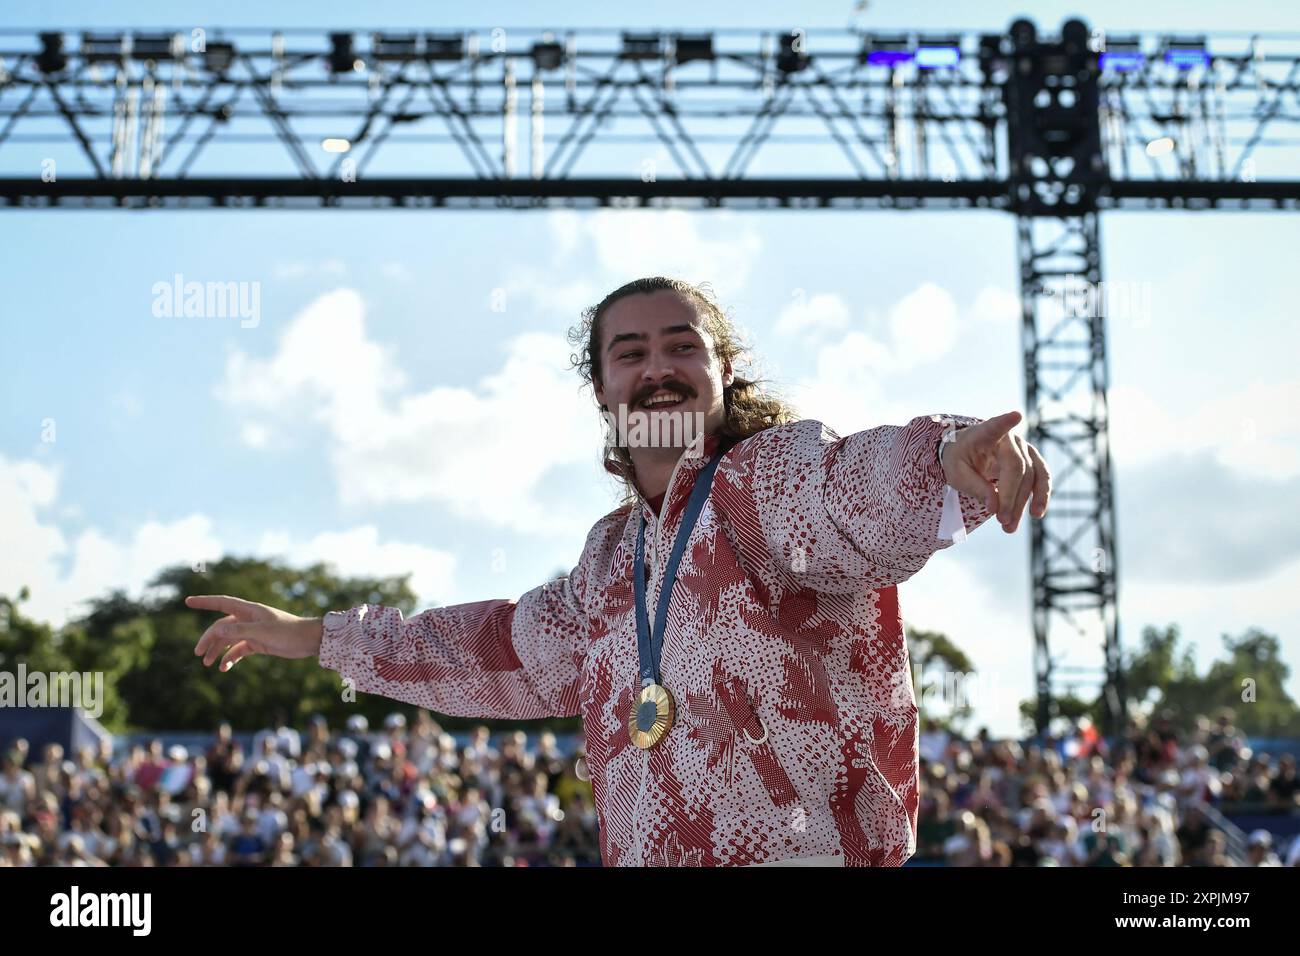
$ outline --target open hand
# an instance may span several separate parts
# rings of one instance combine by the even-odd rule
[[[320,647],[322,628],[321,618],[304,618],[258,603],[227,596],[186,596],[185,604],[192,608],[225,612],[226,616],[210,625],[195,645],[195,655],[203,657],[205,666],[210,666],[217,657],[221,657],[220,671],[227,671],[245,657],[257,653],[292,659],[318,656]]]

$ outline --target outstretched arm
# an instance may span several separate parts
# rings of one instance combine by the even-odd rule
[[[335,670],[358,691],[383,695],[448,715],[508,719],[530,719],[578,715],[582,665],[590,623],[585,608],[587,578],[619,524],[608,515],[591,530],[582,559],[569,575],[534,588],[515,601],[491,600],[430,609],[405,620],[399,609],[369,604],[327,613],[323,618],[299,618],[266,606],[226,596],[190,596],[188,606],[228,612],[205,632],[194,649],[208,666],[220,657],[223,672],[251,653],[266,653],[283,657],[319,656],[320,665]]]
[[[886,587],[911,578],[935,552],[953,544],[955,530],[969,534],[1005,504],[1010,515],[1018,496],[1034,490],[1027,465],[1017,476],[1007,448],[996,448],[992,471],[987,458],[997,430],[1009,431],[1019,414],[988,420],[950,415],[919,416],[904,426],[882,426],[840,437],[817,421],[803,421],[756,436],[752,450],[741,453],[738,463],[749,467],[753,502],[766,544],[775,560],[801,585],[832,593]],[[1034,506],[1045,506],[1046,490]],[[1018,460],[1034,460],[1022,452]]]
[[[367,604],[328,613],[322,618],[299,618],[267,606],[227,596],[191,596],[185,600],[190,607],[227,611],[227,616],[209,627],[194,650],[209,666],[220,656],[220,671],[227,671],[245,657],[258,653],[289,658],[319,656],[320,665],[336,671],[358,691],[383,695],[448,715],[528,719],[576,714],[581,638],[587,621],[568,576],[532,589],[517,601],[493,600],[429,609],[406,620],[398,608]]]
[[[588,621],[568,576],[532,589],[516,601],[490,600],[428,610],[405,621],[399,609],[368,604],[325,615],[320,665],[337,671],[360,691],[386,696],[454,716],[524,719],[570,716],[578,714],[582,638]]]

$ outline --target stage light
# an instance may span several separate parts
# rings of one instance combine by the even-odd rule
[[[532,50],[532,57],[537,68],[541,70],[550,70],[559,68],[563,61],[563,47],[559,42],[552,40],[534,43]]]
[[[960,61],[960,39],[956,37],[946,37],[922,40],[915,53],[915,60],[918,66],[923,69],[952,68],[958,66]]]
[[[414,61],[417,57],[417,35],[413,33],[403,34],[392,34],[374,33],[371,37],[371,54],[377,61]]]
[[[203,53],[203,64],[205,69],[215,74],[224,74],[233,62],[235,55],[235,49],[232,42],[222,41],[211,41],[206,43]]]
[[[997,83],[1005,82],[1009,66],[1007,48],[1011,45],[1007,36],[992,34],[982,34],[979,39],[978,54],[981,71],[988,82]]]
[[[1149,142],[1146,147],[1146,152],[1148,156],[1155,157],[1165,155],[1173,151],[1175,144],[1174,140],[1170,137],[1161,137]]]
[[[873,37],[869,36],[864,39],[863,49],[859,56],[859,62],[864,62],[869,65],[895,67],[912,61],[914,57],[909,39],[905,36],[883,37]]]
[[[80,51],[82,59],[88,63],[111,62],[120,64],[124,60],[125,38],[124,34],[115,34],[95,35],[83,32]]]
[[[1142,69],[1146,62],[1146,56],[1141,52],[1139,40],[1113,40],[1107,39],[1105,49],[1100,55],[1100,69],[1105,70],[1113,70],[1117,72],[1125,72]]]
[[[331,49],[327,60],[329,71],[336,75],[354,72],[363,66],[363,61],[356,56],[353,47],[354,38],[351,33],[341,32],[329,33]]]
[[[327,138],[322,141],[321,145],[323,150],[330,153],[345,153],[349,151],[351,147],[350,141],[345,138]]]
[[[138,61],[152,61],[157,62],[183,59],[185,55],[182,36],[178,33],[171,34],[135,34],[131,45],[131,59]]]
[[[1170,37],[1167,42],[1166,50],[1164,58],[1166,64],[1173,66],[1181,70],[1191,69],[1197,67],[1208,67],[1211,63],[1211,56],[1207,49],[1204,37]]]
[[[1145,56],[1141,53],[1131,53],[1106,51],[1100,55],[1100,66],[1102,70],[1114,70],[1118,72],[1124,72],[1141,69],[1145,64]]]
[[[802,46],[806,41],[801,34],[788,33],[780,35],[780,48],[777,58],[777,67],[783,73],[791,73],[798,72],[806,68],[811,61],[810,55],[802,49],[797,52],[794,48],[795,41],[799,40]]]
[[[67,66],[67,57],[63,50],[64,37],[62,33],[54,32],[45,32],[39,34],[41,49],[36,58],[37,67],[42,73],[51,74],[61,72]]]
[[[660,58],[661,37],[657,34],[644,34],[624,32],[621,34],[623,47],[619,58],[630,60],[655,60]]]
[[[465,57],[465,37],[464,33],[454,34],[425,33],[425,59],[432,61],[451,61],[460,60]]]
[[[905,51],[886,51],[876,50],[868,54],[867,62],[872,65],[897,66],[913,60],[913,54]]]
[[[678,65],[694,60],[711,60],[715,58],[712,35],[707,34],[695,35],[676,34],[673,38],[675,53],[675,61]]]

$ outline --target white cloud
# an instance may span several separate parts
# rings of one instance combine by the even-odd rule
[[[926,282],[890,308],[889,325],[892,334],[895,363],[904,369],[939,360],[949,353],[955,344],[958,332],[957,307],[952,295],[946,290],[932,282]]]
[[[1300,479],[1275,480],[1227,468],[1206,451],[1189,454],[1173,454],[1154,463],[1121,472],[1118,484],[1121,562],[1130,580],[1176,580],[1185,585],[1257,579],[1300,557],[1300,513],[1285,505],[1300,495]]]
[[[121,389],[112,395],[111,402],[114,408],[119,409],[126,418],[138,418],[143,410],[143,404],[137,394],[128,389]]]
[[[789,390],[789,398],[803,417],[820,420],[844,434],[879,423],[871,421],[878,411],[882,388],[879,374],[891,363],[890,353],[884,346],[863,332],[852,331],[839,341],[818,349],[815,374],[809,378],[798,381]]]
[[[596,264],[616,284],[651,275],[674,276],[694,283],[709,282],[717,296],[725,301],[743,290],[762,246],[761,237],[753,226],[727,213],[711,213],[707,222],[683,210],[601,210],[583,219],[583,237],[589,240]],[[561,230],[569,228],[562,220]]]
[[[598,416],[567,363],[571,349],[560,335],[526,333],[502,344],[502,365],[472,388],[435,387],[424,392],[403,394],[407,379],[385,350],[368,338],[360,296],[348,289],[321,296],[293,319],[272,356],[259,360],[235,351],[216,394],[238,411],[258,417],[244,426],[245,439],[266,441],[262,429],[271,420],[287,431],[312,418],[324,425],[331,441],[328,453],[344,504],[361,505],[431,501],[446,503],[457,515],[529,532],[574,534],[583,519],[577,514],[559,514],[539,501],[534,490],[551,468],[593,460],[601,439]]]
[[[60,625],[73,613],[83,610],[79,604],[89,597],[100,597],[114,587],[139,597],[149,580],[164,566],[219,558],[221,550],[207,517],[195,514],[169,522],[146,521],[126,540],[113,540],[96,528],[86,528],[71,540],[50,517],[57,507],[59,469],[28,461],[9,462],[0,456],[0,525],[6,528],[6,547],[0,550],[0,592],[15,596],[24,585],[31,589],[31,600],[23,606],[23,614]]]
[[[817,350],[814,374],[795,383],[789,390],[790,399],[804,416],[824,421],[842,434],[888,422],[904,423],[917,413],[912,406],[887,399],[886,380],[940,360],[952,350],[959,334],[958,309],[950,293],[927,281],[890,307],[886,323],[890,341],[884,342],[862,328],[851,328],[840,339],[822,344]],[[779,332],[814,327],[832,329],[849,309],[838,296],[814,296],[801,308],[787,307],[776,320]]]
[[[935,555],[923,570],[899,587],[900,608],[909,627],[942,631],[967,653],[980,676],[976,686],[981,691],[975,725],[987,723],[994,734],[1019,732],[1017,703],[1034,695],[1033,642],[1028,600],[1028,568],[1019,549],[1010,554],[1021,535],[1005,536],[997,527],[985,524],[967,542]],[[1282,658],[1291,665],[1300,655],[1300,642],[1294,626],[1300,606],[1300,561],[1294,560],[1266,572],[1238,580],[1214,579],[1179,580],[1175,574],[1160,582],[1137,576],[1132,569],[1121,578],[1119,590],[1120,641],[1127,653],[1139,647],[1143,627],[1177,624],[1186,645],[1194,644],[1196,665],[1202,674],[1223,652],[1222,635],[1239,636],[1253,625],[1279,637]],[[1104,667],[1100,625],[1095,615],[1081,614],[1077,621],[1082,633],[1056,622],[1049,637],[1060,680],[1069,676],[1069,667],[1089,668],[1080,678],[1079,693],[1092,693]],[[1002,560],[994,578],[989,565]],[[1287,690],[1297,694],[1294,675]]]
[[[1035,685],[1032,658],[1033,639],[1028,609],[1018,614],[977,578],[967,558],[975,543],[975,537],[935,555],[921,571],[898,587],[900,609],[908,628],[941,631],[968,655],[976,672],[975,726],[987,725],[995,736],[1021,733],[1018,702],[1035,696]],[[1024,570],[1018,566],[1006,570],[1007,579],[1018,589],[1024,591]],[[1003,534],[998,528],[981,528],[976,535]]]
[[[216,395],[246,417],[239,432],[248,446],[267,447],[278,432],[291,432],[308,419],[321,423],[330,437],[328,456],[338,482],[340,498],[348,506],[441,501],[458,516],[524,532],[573,535],[589,526],[589,516],[559,511],[542,503],[536,490],[552,469],[595,462],[602,434],[593,404],[570,367],[571,347],[561,334],[527,333],[499,344],[501,364],[472,387],[435,387],[422,392],[407,392],[407,379],[388,350],[369,337],[362,298],[350,288],[320,296],[294,318],[269,357],[259,358],[234,351]],[[703,218],[678,210],[606,210],[583,215],[561,210],[548,217],[554,241],[550,268],[517,267],[502,283],[506,312],[559,314],[575,324],[581,311],[621,283],[645,275],[669,274],[697,282],[708,281],[723,301],[741,290],[761,244],[755,228],[726,213]],[[583,265],[579,279],[556,279],[572,269],[575,259]]]
[[[269,532],[263,535],[258,547],[259,554],[272,555],[295,567],[306,567],[319,562],[329,563],[339,575],[346,577],[398,577],[410,574],[409,585],[416,595],[418,607],[453,604],[457,600],[455,585],[456,558],[451,553],[401,541],[381,541],[376,527],[368,524],[345,531],[319,533],[309,540],[295,541],[282,532]]]
[[[507,313],[521,307],[548,320],[558,316],[568,325],[576,324],[583,309],[598,304],[607,294],[628,281],[654,275],[666,275],[699,284],[707,282],[724,305],[742,292],[762,244],[758,231],[750,224],[729,213],[710,213],[707,218],[681,210],[600,210],[592,213],[558,210],[545,214],[551,235],[549,264],[541,267],[516,262],[501,286],[506,292]]]
[[[476,389],[440,388],[404,398],[393,413],[380,416],[362,440],[334,445],[331,455],[339,480],[342,500],[349,504],[432,500],[446,502],[458,516],[537,533],[574,533],[573,518],[552,514],[534,495],[540,480],[553,468],[592,461],[600,441],[599,421],[590,400],[579,390],[573,373],[565,370],[569,347],[559,337],[533,332],[510,341],[502,369],[483,378]]]
[[[508,317],[515,310],[537,318],[547,318],[545,324],[552,325],[548,318],[553,317],[561,319],[567,329],[577,323],[583,310],[598,303],[616,286],[591,277],[564,279],[558,277],[553,269],[527,266],[520,266],[508,277],[501,287],[504,291],[503,310]]]
[[[1280,480],[1300,476],[1300,425],[1294,410],[1300,407],[1300,379],[1273,383],[1250,383],[1234,393],[1211,395],[1198,401],[1183,398],[1165,403],[1136,386],[1118,386],[1110,389],[1111,441],[1116,461],[1123,465],[1144,465],[1175,454],[1186,455],[1209,450],[1221,466],[1241,473]]]
[[[70,536],[58,525],[54,515],[65,516],[74,506],[58,502],[59,469],[30,461],[10,461],[0,455],[0,524],[6,531],[6,547],[0,550],[0,592],[13,598],[26,585],[31,598],[21,606],[23,615],[58,626],[88,609],[84,603],[118,589],[137,599],[147,597],[148,583],[166,567],[216,561],[229,551],[215,532],[213,522],[207,515],[193,514],[170,521],[145,521],[128,537],[116,539],[92,526]],[[284,533],[266,532],[259,545],[260,553],[280,556],[298,568],[327,560],[344,576],[381,576],[411,574],[410,583],[422,606],[454,596],[455,558],[447,552],[399,541],[381,541],[375,528],[367,524],[347,531],[320,533],[308,541],[296,541]]]
[[[1022,309],[1020,297],[1015,293],[1000,287],[989,285],[980,290],[970,311],[971,318],[978,322],[996,325],[1007,325],[1019,322],[1022,317]]]
[[[260,449],[267,447],[271,439],[271,432],[265,425],[249,422],[244,425],[240,432],[241,438],[249,447]]]
[[[850,320],[849,307],[842,297],[833,293],[816,293],[810,296],[803,295],[803,289],[779,313],[775,325],[775,332],[780,335],[803,336],[815,334],[840,332],[848,327]]]
[[[551,250],[554,257],[560,259],[567,257],[575,252],[582,237],[583,227],[583,216],[575,210],[558,209],[548,213],[548,224],[554,241]]]
[[[281,421],[298,424],[307,416],[326,423],[345,441],[360,440],[381,415],[383,397],[405,386],[406,378],[387,351],[366,337],[362,299],[353,289],[340,289],[318,297],[295,317],[281,337],[275,355],[267,360],[255,359],[237,350],[228,355],[225,380],[216,388],[217,397],[230,404],[279,417]]]
[[[0,455],[0,527],[4,528],[6,543],[0,550],[0,591],[14,597],[25,583],[37,592],[42,579],[56,577],[55,558],[66,551],[68,545],[58,528],[41,522],[37,511],[54,507],[60,474],[59,469],[30,461],[9,461]]]

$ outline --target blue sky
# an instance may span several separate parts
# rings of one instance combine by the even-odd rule
[[[328,559],[346,574],[411,574],[423,605],[517,596],[577,560],[588,527],[615,504],[617,489],[597,467],[598,420],[569,365],[564,333],[582,309],[628,278],[664,272],[711,283],[749,333],[759,368],[807,414],[844,433],[938,411],[987,416],[1023,406],[1013,220],[991,212],[638,213],[4,212],[3,327],[9,360],[0,390],[0,521],[8,545],[0,556],[0,593],[32,586],[31,613],[59,623],[83,599],[120,586],[136,594],[160,567],[230,554],[276,556],[300,565]],[[1289,663],[1300,661],[1300,518],[1290,506],[1300,488],[1300,378],[1291,269],[1297,232],[1295,214],[1119,213],[1102,219],[1105,278],[1150,283],[1152,310],[1147,319],[1109,325],[1124,639],[1131,644],[1146,624],[1179,623],[1205,663],[1220,650],[1219,636],[1259,625],[1281,636]],[[978,713],[996,734],[1016,731],[1015,702],[1032,694],[1027,536],[985,527],[899,588],[908,624],[947,631],[989,679]],[[223,4],[9,4],[4,26],[361,25],[356,4],[311,4],[309,14],[236,1]],[[729,7],[669,2],[594,16],[592,7],[444,4],[442,26],[739,26]],[[1300,30],[1300,15],[1277,4],[1097,4],[1085,16],[1108,29]],[[186,280],[261,283],[260,321],[154,316],[153,286],[180,273]],[[1003,28],[1019,10],[1011,5],[873,3],[863,25]],[[429,25],[403,4],[366,4],[368,24]],[[803,26],[844,26],[851,4],[810,4]],[[745,25],[785,26],[787,4],[745,4]],[[1040,25],[1053,26],[1072,8],[1047,2],[1031,6]],[[1097,656],[1077,645],[1064,663],[1095,664]]]

